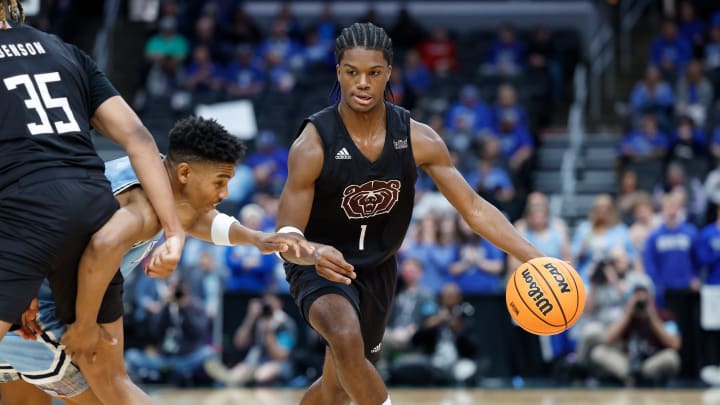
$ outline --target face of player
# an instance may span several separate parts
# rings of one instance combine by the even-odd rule
[[[228,197],[228,182],[234,176],[235,168],[234,164],[225,163],[203,162],[195,162],[188,165],[188,170],[184,177],[185,183],[184,192],[184,196],[193,208],[202,213],[208,212],[212,210],[224,199]]]
[[[342,94],[342,102],[356,112],[367,112],[373,110],[378,104],[383,102],[386,85],[389,80],[392,69],[384,57],[381,50],[372,50],[358,47],[346,50],[336,68],[338,80]]]

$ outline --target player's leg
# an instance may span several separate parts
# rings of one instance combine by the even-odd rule
[[[346,405],[350,402],[350,398],[341,385],[338,379],[333,356],[329,348],[326,351],[322,375],[312,384],[303,397],[301,401],[301,405]]]
[[[326,294],[317,298],[311,305],[309,311],[309,320],[311,325],[325,340],[328,344],[333,357],[337,377],[342,387],[355,403],[359,405],[381,405],[388,397],[387,390],[383,381],[373,365],[366,359],[364,342],[356,309],[345,296],[337,294]]]
[[[21,380],[11,381],[0,384],[0,404],[5,405],[49,405],[53,402],[50,396],[34,386]]]
[[[113,322],[102,324],[109,334],[117,339],[118,343],[114,345],[104,342],[99,343],[95,362],[91,363],[84,356],[75,360],[78,364],[93,391],[104,405],[121,404],[152,404],[150,397],[134,384],[126,372],[123,357],[123,324],[122,317]]]

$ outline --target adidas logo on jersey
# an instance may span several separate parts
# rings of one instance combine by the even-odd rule
[[[344,146],[341,150],[336,153],[335,158],[337,160],[347,160],[351,159],[351,155],[348,152]]]
[[[381,343],[379,343],[374,347],[371,349],[371,353],[379,353],[381,349],[382,345],[382,341]]]

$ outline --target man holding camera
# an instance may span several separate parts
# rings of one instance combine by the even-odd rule
[[[246,316],[234,335],[234,345],[239,350],[247,350],[244,360],[230,369],[226,367],[216,358],[209,359],[204,366],[208,375],[227,386],[239,386],[251,384],[258,385],[267,385],[284,378],[289,378],[292,370],[290,355],[297,341],[297,330],[295,322],[282,308],[282,302],[276,295],[268,293],[261,298],[254,298],[249,301]]]
[[[134,348],[128,349],[125,356],[127,368],[139,377],[152,380],[158,378],[167,372],[167,379],[180,385],[191,383],[193,375],[208,359],[218,357],[211,346],[205,342],[209,328],[209,320],[201,302],[178,277],[172,276],[163,287],[164,281],[153,279],[159,284],[158,288],[163,304],[159,312],[150,317],[148,324],[157,346],[150,349],[142,350]]]
[[[670,313],[662,309],[657,309],[649,289],[647,285],[637,284],[626,304],[624,314],[606,330],[602,343],[591,351],[591,360],[603,370],[623,381],[626,385],[645,384],[660,385],[678,373],[680,366],[680,354],[681,340],[679,330]]]

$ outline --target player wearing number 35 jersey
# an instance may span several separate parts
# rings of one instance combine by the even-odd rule
[[[74,322],[78,262],[93,234],[114,214],[118,206],[104,173],[103,161],[96,155],[90,133],[91,126],[120,144],[128,153],[144,186],[150,191],[149,199],[161,219],[164,230],[171,235],[162,254],[155,255],[157,267],[170,270],[177,265],[184,241],[184,233],[176,212],[169,182],[153,138],[88,55],[58,38],[22,24],[22,8],[16,0],[0,0],[0,340],[13,324],[19,324],[21,315],[36,295],[43,279],[47,278],[58,306],[56,315],[68,324]],[[100,313],[97,322],[112,322],[121,314],[113,307],[111,313]],[[106,284],[93,287],[96,294],[103,296]],[[98,246],[98,254],[104,254],[102,246]]]

